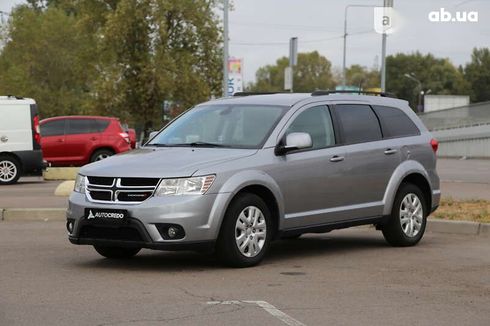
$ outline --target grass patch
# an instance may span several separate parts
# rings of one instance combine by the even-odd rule
[[[455,200],[451,198],[443,198],[438,209],[431,215],[431,217],[448,220],[460,220],[490,223],[490,201],[484,200]]]

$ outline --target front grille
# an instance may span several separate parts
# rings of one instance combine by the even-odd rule
[[[140,203],[152,196],[160,180],[157,178],[124,178],[102,177],[92,177],[88,176],[86,179],[86,193],[89,200],[93,202],[113,203],[132,204]]]
[[[92,239],[109,240],[132,241],[143,241],[143,238],[138,230],[132,227],[121,227],[117,228],[111,227],[105,227],[86,225],[81,228],[79,235],[80,238]]]

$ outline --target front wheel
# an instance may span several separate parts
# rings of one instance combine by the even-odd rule
[[[107,258],[114,259],[125,259],[130,258],[136,255],[141,249],[142,248],[132,248],[114,247],[98,246],[94,246],[94,249],[101,255]]]
[[[393,246],[412,246],[418,243],[421,239],[425,231],[428,213],[425,197],[421,190],[416,186],[412,184],[402,184],[395,198],[390,218],[387,224],[382,227],[382,232],[387,242]]]
[[[217,251],[221,259],[227,264],[234,267],[249,267],[258,264],[264,257],[270,245],[273,225],[270,212],[266,204],[259,196],[249,193],[245,193],[240,195],[232,201],[226,213],[217,243]]]

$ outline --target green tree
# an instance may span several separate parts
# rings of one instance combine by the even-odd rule
[[[164,100],[172,101],[178,107],[187,107],[219,94],[222,76],[221,65],[222,52],[221,43],[221,32],[215,10],[220,0],[28,0],[28,5],[18,7],[13,13],[3,40],[5,45],[0,55],[0,93],[17,94],[35,98],[39,103],[44,116],[79,113],[97,113],[116,116],[134,124],[159,127],[162,116],[161,108]]]
[[[380,87],[380,74],[378,70],[374,69],[369,69],[366,67],[359,65],[352,65],[346,69],[346,84],[352,86],[360,86],[364,89],[369,88],[376,88]],[[336,76],[336,81],[338,85],[342,84],[342,72],[340,71]]]
[[[490,50],[487,48],[483,48],[479,49],[475,48],[472,53],[471,62],[467,64],[464,68],[464,74],[465,78],[471,86],[471,100],[475,102],[488,101],[490,100]]]
[[[89,84],[93,76],[92,65],[87,65],[87,61],[91,59],[93,46],[90,35],[79,33],[74,17],[66,15],[64,11],[54,7],[49,8],[42,12],[37,11],[25,6],[19,6],[12,14],[7,30],[7,39],[0,56],[0,93],[32,97],[38,101],[43,117],[65,114],[82,114],[90,112],[87,99],[89,88]]]
[[[386,60],[387,68],[387,91],[395,94],[400,98],[408,100],[412,108],[416,108],[419,94],[422,89],[426,93],[429,89],[432,94],[449,94],[460,95],[469,94],[469,85],[465,80],[462,73],[446,58],[436,58],[431,54],[423,55],[418,52],[411,54],[399,54],[388,56]],[[406,73],[413,76],[421,82],[422,88],[412,79],[404,77]]]
[[[293,86],[295,92],[310,92],[319,89],[330,89],[335,85],[331,70],[331,64],[329,60],[316,51],[307,53],[298,53],[298,64],[294,67]],[[259,91],[263,92],[280,91],[284,91],[284,70],[289,64],[289,58],[283,57],[277,60],[275,65],[269,65],[259,68],[256,74],[256,83],[249,85],[250,91]]]

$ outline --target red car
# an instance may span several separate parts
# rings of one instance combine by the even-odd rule
[[[129,134],[125,132],[117,118],[110,117],[90,116],[61,116],[45,119],[40,122],[41,136],[41,145],[44,159],[53,166],[80,166],[103,159],[115,154],[131,150]]]

